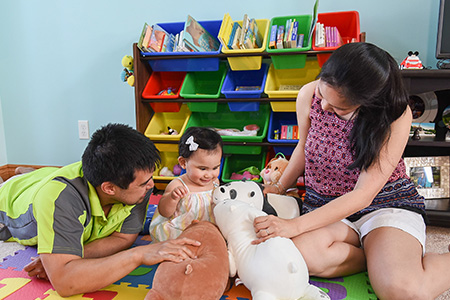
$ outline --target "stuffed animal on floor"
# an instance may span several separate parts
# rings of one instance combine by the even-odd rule
[[[269,162],[265,167],[260,173],[264,184],[273,185],[278,183],[289,162],[284,156],[283,154],[279,153],[273,158]],[[298,197],[297,188],[294,188],[286,190],[286,195]]]
[[[259,244],[251,244],[257,237],[252,223],[256,217],[267,215],[262,209],[265,201],[261,186],[251,181],[236,181],[220,186],[213,191],[214,213],[217,225],[228,243],[228,249],[231,278],[237,274],[246,287],[251,291],[253,300],[300,299],[330,299],[327,294],[318,288],[309,284],[309,275],[305,261],[291,239],[280,237],[273,237]]]
[[[228,281],[229,270],[227,249],[225,241],[218,228],[212,223],[205,221],[193,222],[178,238],[187,237],[201,242],[200,247],[188,246],[194,252],[197,257],[196,259],[188,259],[180,263],[168,262],[162,262],[158,267],[155,273],[151,290],[147,294],[145,299],[150,300],[197,300],[202,299],[209,300],[220,299],[225,291]]]

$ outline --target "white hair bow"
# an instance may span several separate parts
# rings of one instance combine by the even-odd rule
[[[199,145],[195,142],[194,143],[194,138],[195,137],[191,136],[186,140],[186,144],[189,145],[189,150],[192,151],[196,151]]]

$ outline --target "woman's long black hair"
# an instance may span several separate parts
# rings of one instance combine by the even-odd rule
[[[342,46],[335,51],[323,66],[319,78],[334,88],[353,105],[358,105],[354,126],[350,134],[350,144],[355,161],[347,168],[352,169],[358,168],[362,170],[366,169],[379,159],[381,148],[390,136],[390,125],[404,113],[408,103],[408,95],[405,89],[397,63],[389,53],[370,43],[351,43]]]

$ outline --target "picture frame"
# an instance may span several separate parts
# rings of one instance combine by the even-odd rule
[[[426,199],[433,199],[450,198],[450,156],[436,156],[434,157],[405,157],[404,160],[406,167],[406,174],[410,177],[417,189],[418,193]]]

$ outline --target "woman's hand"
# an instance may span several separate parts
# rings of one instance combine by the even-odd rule
[[[292,219],[289,220],[280,218],[272,215],[268,215],[255,218],[254,223],[254,228],[256,235],[259,238],[251,243],[258,244],[265,241],[270,238],[278,236],[287,238],[291,238],[299,234],[296,229],[295,224]]]

